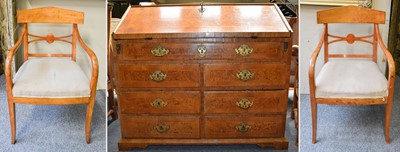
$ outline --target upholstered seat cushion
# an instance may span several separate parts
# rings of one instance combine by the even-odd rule
[[[386,97],[388,93],[387,88],[388,87],[387,80],[380,70],[375,62],[369,61],[359,60],[345,61],[329,61],[324,65],[316,79],[316,97],[323,98],[377,98]]]
[[[34,58],[26,61],[20,68],[17,72],[14,78],[14,85],[12,91],[14,97],[22,97],[45,98],[63,98],[86,97],[90,97],[90,88],[89,86],[90,82],[88,78],[84,73],[77,63],[68,58]]]

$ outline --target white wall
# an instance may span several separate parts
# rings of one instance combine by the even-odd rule
[[[321,6],[301,5],[300,8],[300,65],[299,69],[300,71],[300,94],[309,94],[308,68],[311,56],[315,49],[321,36],[323,28],[323,24],[316,24],[316,11],[326,9],[333,8],[333,6]],[[345,36],[351,32],[357,36],[362,36],[372,34],[373,30],[373,25],[356,25],[342,24],[334,25],[332,24],[329,28],[329,33],[334,35]],[[329,51],[337,51],[333,53],[344,53],[354,49],[358,51],[348,53],[371,53],[372,46],[366,43],[356,42],[352,45],[345,42],[330,44]],[[384,42],[387,43],[390,18],[390,14],[391,0],[383,0],[377,1],[373,0],[373,8],[379,10],[386,11],[386,24],[380,25],[380,29]],[[386,67],[386,61],[380,49],[378,49],[378,64],[381,70],[384,71]],[[323,50],[322,48],[317,61],[316,72],[317,76],[323,64],[323,59],[324,57]]]
[[[78,25],[80,34],[85,43],[94,51],[97,56],[99,63],[99,70],[98,89],[106,89],[106,84],[107,62],[106,57],[107,53],[106,46],[106,34],[107,30],[106,17],[106,4],[105,0],[30,0],[26,1],[18,1],[17,6],[18,10],[23,9],[27,9],[51,6],[80,11],[85,13],[85,17],[84,24]],[[29,24],[29,33],[37,35],[46,35],[51,33],[58,36],[68,35],[72,33],[72,25],[54,24]],[[36,43],[29,44],[29,52],[69,53],[71,50],[71,45],[66,43],[56,41],[52,44],[48,44],[44,41]],[[77,62],[86,73],[90,79],[91,74],[91,65],[85,52],[78,43],[77,48]],[[21,55],[22,51],[20,49],[20,54],[17,60],[17,63],[23,60]]]

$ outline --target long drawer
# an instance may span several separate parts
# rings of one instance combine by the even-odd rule
[[[289,67],[287,64],[278,62],[273,62],[271,63],[259,63],[225,64],[205,64],[204,72],[205,76],[204,82],[206,87],[261,87],[273,89],[283,89],[287,88],[288,84],[289,72]]]
[[[273,137],[284,137],[285,121],[285,117],[281,116],[257,117],[206,117],[205,124],[205,134],[206,138],[253,138],[262,137],[266,138]]]
[[[118,85],[122,88],[127,88],[131,87],[138,88],[167,88],[190,87],[199,87],[200,83],[200,72],[198,64],[152,64],[148,65],[132,64],[121,64],[117,66],[117,81]]]
[[[200,113],[201,95],[199,91],[137,91],[133,92],[120,92],[118,97],[120,106],[120,110],[122,114],[196,114]]]
[[[284,57],[284,48],[283,43],[279,42],[235,42],[237,43],[229,42],[225,43],[219,42],[213,43],[209,42],[203,43],[196,42],[192,43],[178,42],[171,42],[173,43],[152,41],[148,43],[139,42],[131,41],[126,42],[121,44],[124,51],[122,53],[121,59],[126,60],[132,60],[136,61],[147,60],[201,60],[205,59],[220,60],[245,59],[251,59],[274,60],[278,61]]]
[[[123,138],[200,138],[200,119],[197,117],[176,117],[172,118],[168,117],[121,117],[121,130]]]
[[[280,90],[278,91],[209,91],[204,93],[204,112],[208,114],[285,114],[287,107],[287,90]]]

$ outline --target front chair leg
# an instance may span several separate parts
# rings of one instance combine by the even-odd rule
[[[10,120],[11,130],[11,143],[14,144],[15,144],[16,130],[15,114],[15,103],[13,103],[9,101],[8,103],[9,109]]]
[[[390,129],[391,117],[392,105],[391,101],[389,104],[389,101],[386,105],[385,120],[385,134],[386,144],[390,144]]]
[[[311,105],[312,121],[312,144],[315,144],[316,142],[316,137],[317,131],[316,133],[317,127],[317,104],[315,102],[311,101]]]
[[[86,132],[86,141],[88,145],[90,142],[90,129],[92,116],[94,104],[94,99],[91,99],[91,102],[90,100],[87,106],[86,119],[85,134]]]

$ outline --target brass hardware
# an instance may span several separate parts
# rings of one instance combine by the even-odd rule
[[[164,133],[168,131],[169,130],[169,126],[164,123],[165,122],[161,122],[157,124],[158,125],[153,128],[156,130],[158,131],[156,132],[163,133]]]
[[[120,54],[121,50],[121,44],[116,44],[116,48],[117,54]]]
[[[250,99],[244,98],[240,99],[242,100],[236,102],[236,105],[240,108],[244,110],[248,110],[253,104],[254,103],[249,100]]]
[[[200,4],[200,8],[197,10],[201,13],[205,12],[205,8],[203,7],[204,5],[204,1],[201,1]]]
[[[159,98],[156,99],[152,102],[150,104],[151,106],[156,108],[160,109],[167,106],[168,104],[168,103]]]
[[[201,57],[205,57],[205,54],[207,50],[205,46],[204,45],[200,45],[197,50],[198,50],[200,58]]]
[[[169,52],[169,50],[165,48],[160,45],[155,48],[151,50],[151,52],[154,56],[159,57],[161,57],[168,54]]]
[[[246,81],[253,78],[254,74],[255,73],[253,73],[248,70],[242,70],[242,71],[236,74],[237,78],[238,78],[243,81]]]
[[[158,70],[154,72],[150,75],[150,77],[153,81],[160,82],[164,80],[165,78],[166,80],[167,74],[164,74],[162,71]]]
[[[236,126],[236,130],[239,132],[245,133],[249,131],[251,128],[252,127],[245,122],[244,122],[240,123],[240,124]]]
[[[235,49],[236,53],[242,56],[247,56],[249,55],[253,52],[253,48],[251,48],[246,44],[242,44],[240,47]]]

